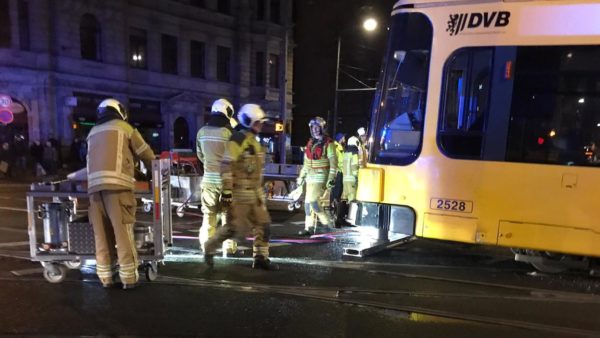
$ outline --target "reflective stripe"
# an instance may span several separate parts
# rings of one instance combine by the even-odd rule
[[[203,141],[213,141],[222,142],[226,142],[230,139],[227,137],[214,136],[202,135],[204,136],[200,136],[199,140],[202,142]]]
[[[124,129],[122,125],[112,124],[104,124],[100,125],[97,125],[93,127],[88,136],[88,138],[89,138],[94,135],[107,131],[114,131],[125,134],[129,137],[130,137],[133,131],[133,129],[129,130],[124,130]]]
[[[135,151],[136,155],[138,155],[142,154],[145,150],[149,149],[149,146],[145,143],[137,149]]]
[[[222,184],[222,179],[220,173],[209,172],[205,172],[203,177],[202,178],[202,183],[218,184],[218,185]]]
[[[133,178],[129,180],[125,180],[120,178],[119,178],[107,176],[103,177],[100,177],[92,179],[88,179],[88,188],[91,187],[104,184],[113,184],[123,186],[130,188],[134,188],[135,184]]]
[[[269,247],[267,246],[253,246],[253,257],[260,255],[264,256],[264,258],[268,258],[269,252]]]

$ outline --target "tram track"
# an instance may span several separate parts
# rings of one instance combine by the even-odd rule
[[[554,333],[585,337],[597,337],[600,333],[597,331],[578,328],[490,316],[469,314],[461,312],[414,305],[393,304],[387,296],[400,294],[417,297],[425,296],[430,297],[447,298],[468,297],[473,298],[472,294],[391,290],[363,289],[328,287],[318,287],[275,285],[257,283],[225,281],[221,280],[217,281],[201,278],[186,278],[162,275],[151,284],[167,286],[194,287],[228,290],[238,292],[290,296],[295,298],[337,303],[346,305],[367,307],[381,310],[396,311],[403,314],[408,320],[413,314],[433,317],[433,320],[445,321],[450,320],[496,326],[502,326],[521,329],[534,330],[539,332]],[[0,277],[0,281],[13,282],[46,283],[42,278],[20,277]],[[543,300],[538,297],[532,295],[525,297],[510,297],[482,296],[476,298],[501,298],[505,300],[515,299],[533,301]],[[63,283],[75,284],[98,283],[96,279],[83,279],[79,280],[68,280]],[[376,299],[363,299],[353,296],[358,294],[375,294],[382,297]],[[572,302],[566,299],[555,299],[549,301]],[[577,303],[584,300],[576,300]]]

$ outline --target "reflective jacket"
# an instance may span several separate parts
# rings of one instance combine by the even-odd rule
[[[365,168],[367,164],[368,158],[368,151],[365,144],[361,142],[359,144],[358,151],[359,165],[361,168]]]
[[[262,146],[256,139],[256,134],[249,130],[244,129],[239,131],[234,131],[227,145],[221,168],[221,172],[223,181],[223,189],[232,191],[233,199],[233,203],[250,204],[256,204],[259,200],[264,202],[263,179],[263,170],[265,162],[265,152]]]
[[[339,143],[340,142],[334,141],[334,144],[336,153],[336,157],[338,168],[338,172],[342,172],[342,167],[344,155],[344,146]]]
[[[338,169],[336,149],[333,142],[330,138],[325,136],[322,141],[315,141],[311,138],[306,146],[302,170],[301,168],[300,177],[299,175],[300,180],[305,180],[309,184],[323,184],[335,179],[335,176]]]
[[[154,152],[143,139],[140,133],[128,123],[119,119],[114,119],[107,122],[94,126],[87,137],[88,147],[87,161],[88,183],[88,193],[104,190],[135,190],[134,170],[135,165],[134,158],[142,159],[147,169],[151,171],[151,162],[154,158]]]
[[[212,115],[208,123],[198,131],[196,140],[197,156],[204,166],[204,175],[202,179],[202,183],[222,185],[222,179],[220,173],[221,165],[225,151],[226,145],[232,134],[232,129],[229,120],[221,114],[217,115]]]
[[[343,177],[343,182],[355,182],[357,181],[359,166],[358,149],[354,146],[348,146],[344,153],[342,169]]]

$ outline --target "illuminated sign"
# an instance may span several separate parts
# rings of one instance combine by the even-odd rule
[[[284,124],[282,123],[277,122],[275,125],[275,131],[278,132],[283,132],[284,130]]]
[[[0,123],[7,125],[14,121],[14,116],[12,112],[8,110],[0,110]]]
[[[1,95],[0,93],[0,107],[8,107],[12,104],[12,100],[10,96],[6,95]]]

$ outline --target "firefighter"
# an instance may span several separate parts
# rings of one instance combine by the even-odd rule
[[[134,159],[141,159],[147,168],[151,168],[151,162],[154,158],[154,153],[137,130],[127,123],[127,112],[121,103],[114,99],[106,99],[100,103],[97,110],[98,122],[91,130],[87,138],[88,146],[87,160],[89,207],[89,218],[94,230],[96,251],[97,274],[104,287],[110,287],[114,284],[113,277],[114,256],[118,256],[119,274],[123,289],[134,288],[138,280],[138,259],[133,234],[133,229],[135,221],[136,201],[134,194]]]
[[[353,136],[348,139],[346,148],[344,153],[342,169],[343,175],[343,188],[342,199],[347,203],[343,203],[342,208],[342,214],[347,214],[347,204],[355,200],[356,198],[356,192],[358,180],[359,159],[358,156],[360,143],[358,137]]]
[[[197,156],[204,166],[204,174],[201,184],[201,199],[203,218],[201,227],[199,233],[199,240],[201,248],[204,252],[203,244],[215,234],[219,217],[222,225],[226,223],[227,205],[221,201],[224,199],[231,199],[231,196],[223,195],[223,184],[220,173],[221,166],[226,145],[232,134],[235,121],[233,117],[234,111],[232,104],[227,100],[222,98],[215,101],[212,106],[210,118],[206,125],[199,130],[197,134]],[[232,240],[224,243],[224,250],[228,253],[234,253],[237,248],[237,243]]]
[[[227,221],[204,245],[205,249],[205,262],[211,269],[214,265],[214,256],[216,249],[224,240],[245,235],[252,230],[254,235],[253,254],[254,259],[252,267],[256,269],[277,270],[278,266],[269,260],[269,244],[271,219],[266,207],[266,200],[263,189],[263,170],[265,162],[265,151],[256,138],[266,118],[264,111],[257,104],[247,104],[242,106],[238,115],[239,131],[235,131],[228,142],[221,166],[221,175],[223,182],[223,196],[228,197],[222,201],[230,204]]]
[[[338,168],[337,163],[337,154],[332,140],[325,133],[326,121],[320,117],[316,117],[309,122],[311,137],[306,145],[303,166],[297,181],[298,186],[303,186],[306,182],[305,205],[305,228],[298,233],[300,236],[309,236],[312,232],[316,231],[316,221],[317,217],[323,226],[329,227],[333,227],[333,222],[327,213],[320,204],[320,200],[326,191],[334,186],[336,173]]]
[[[330,206],[333,211],[332,215],[334,218],[334,222],[337,227],[341,227],[344,223],[344,219],[341,213],[341,199],[343,191],[343,182],[342,167],[345,149],[346,137],[344,133],[339,132],[335,135],[334,144],[335,149],[336,153],[336,157],[338,166],[334,186],[331,191],[330,198]]]
[[[360,127],[357,131],[359,141],[360,141],[358,149],[359,166],[362,168],[366,167],[367,162],[368,158],[367,141],[367,135],[366,130],[364,127]]]

